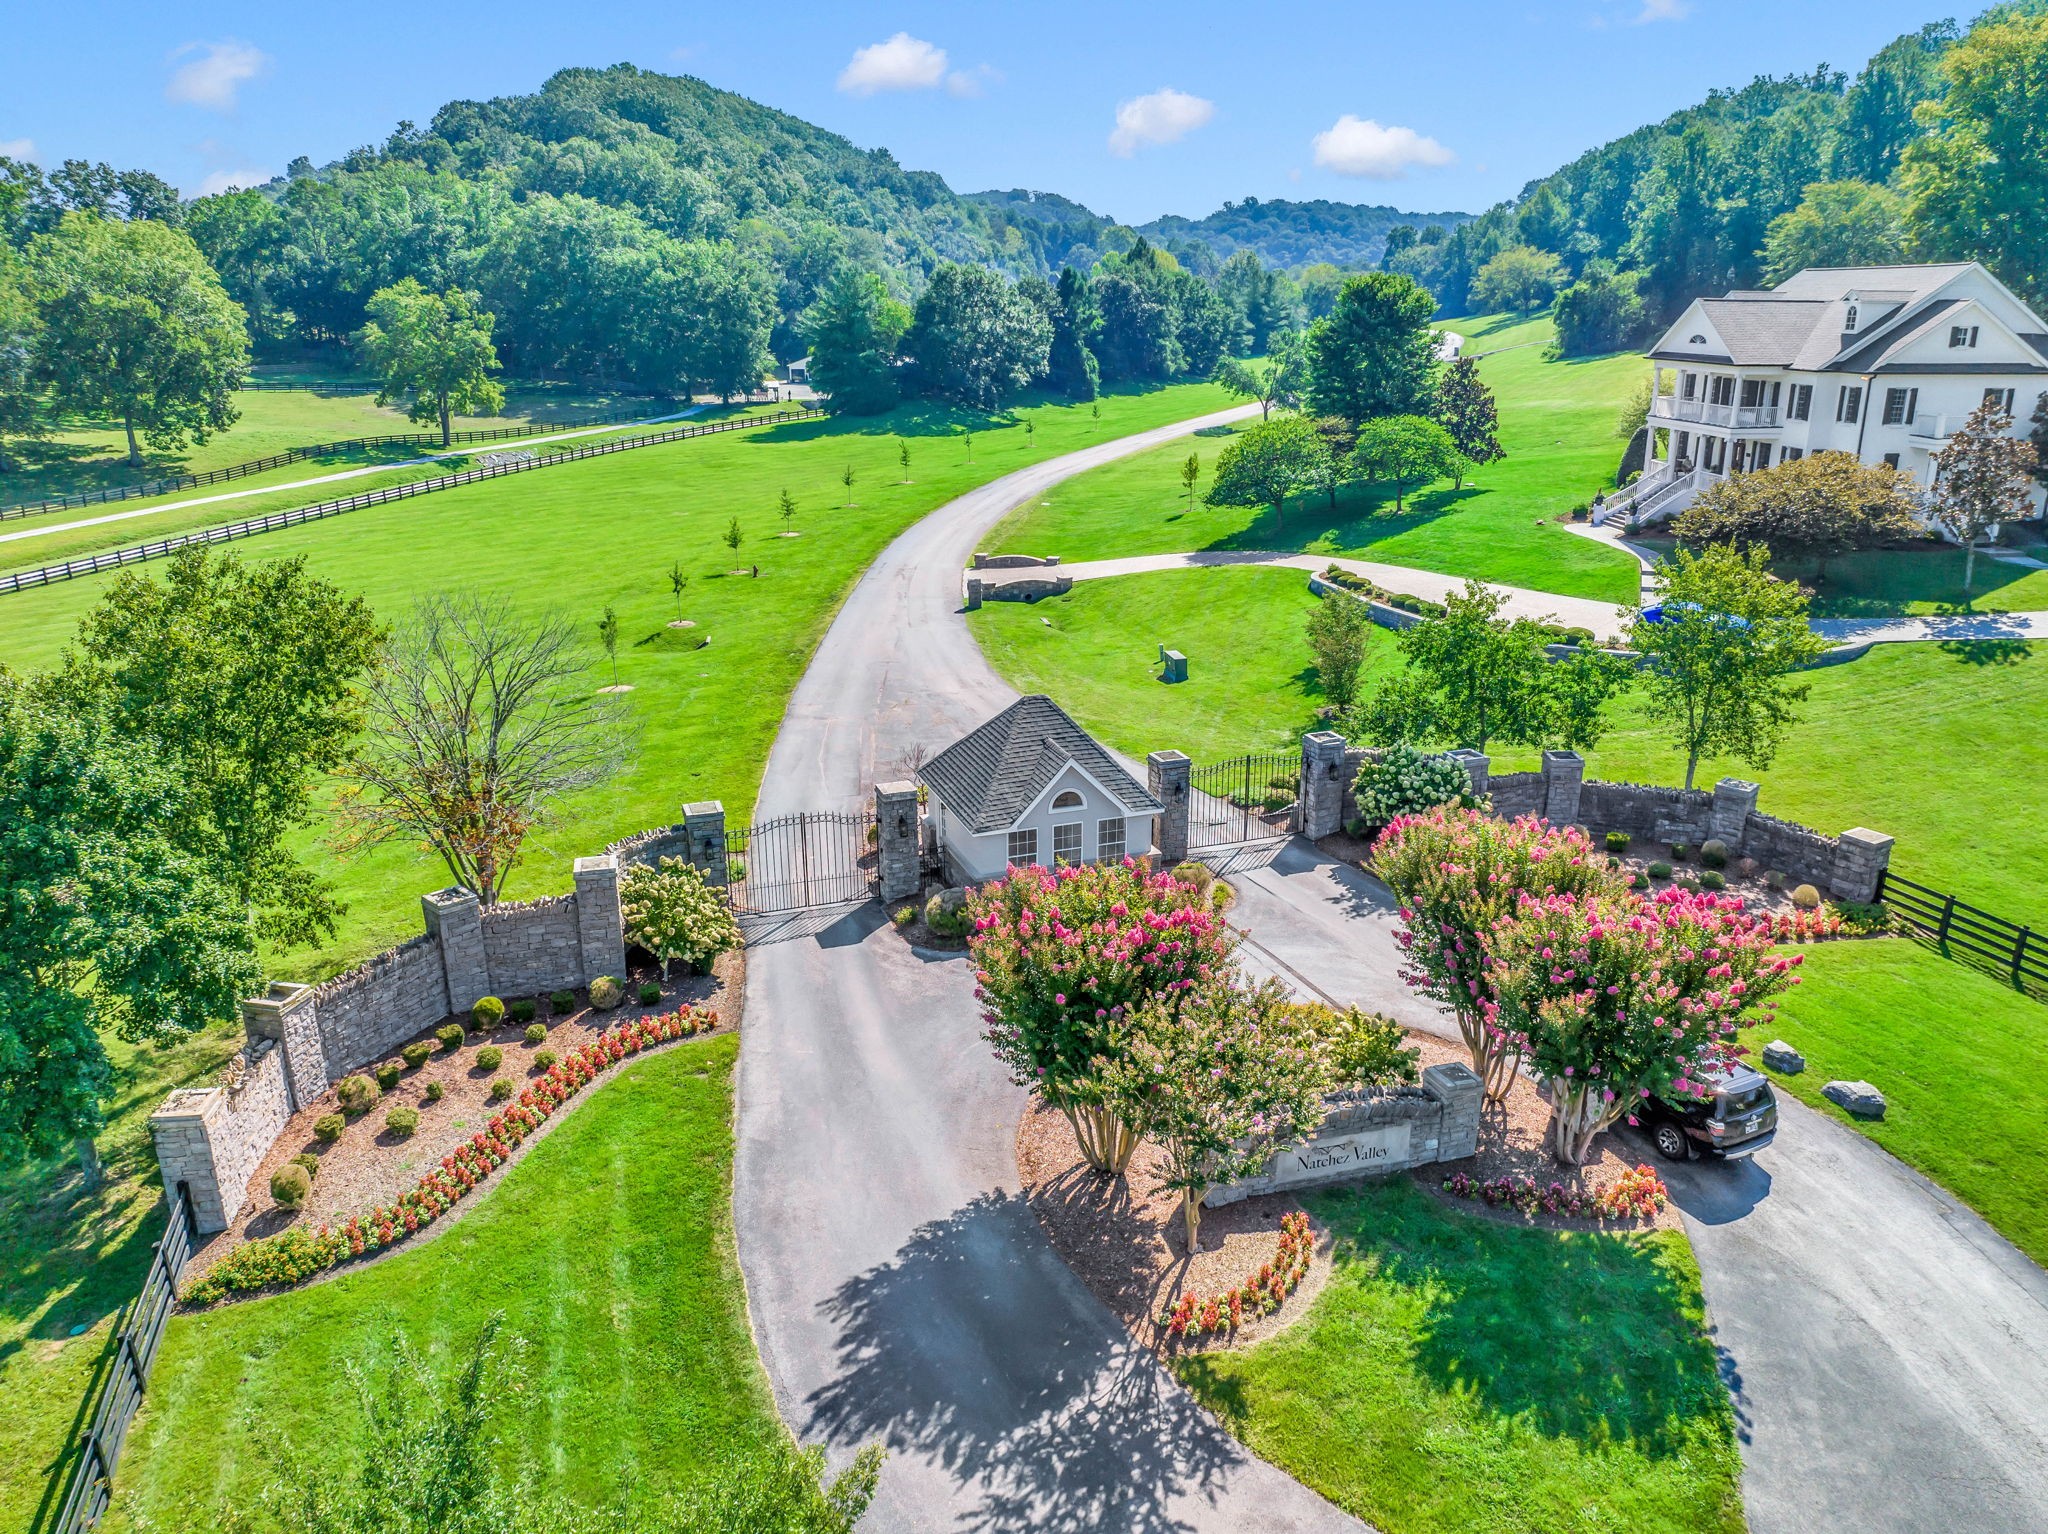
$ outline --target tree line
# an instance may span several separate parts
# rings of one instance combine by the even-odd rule
[[[1390,230],[1382,266],[1422,282],[1447,313],[1553,308],[1563,355],[1587,355],[1621,348],[1698,296],[1773,283],[1805,267],[1978,259],[2030,303],[2048,296],[2048,122],[2038,105],[2038,82],[2048,70],[2048,5],[2026,0],[1994,6],[1965,30],[1951,20],[1930,24],[1885,46],[1854,76],[1823,66],[1805,75],[1762,77],[1590,151],[1468,224]]]

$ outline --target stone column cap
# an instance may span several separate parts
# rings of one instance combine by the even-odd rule
[[[1445,754],[1449,759],[1468,764],[1474,762],[1491,762],[1488,754],[1475,748],[1460,748],[1451,748]]]
[[[1542,753],[1542,759],[1546,770],[1554,764],[1560,766],[1575,764],[1583,768],[1584,758],[1581,753],[1567,749],[1545,749]]]
[[[1725,776],[1716,781],[1715,789],[1726,789],[1731,792],[1748,793],[1760,792],[1759,785],[1755,782],[1730,776]]]
[[[878,795],[892,797],[907,796],[915,796],[918,791],[916,782],[905,779],[898,779],[876,784],[875,791]]]
[[[1317,730],[1304,733],[1302,738],[1303,746],[1308,753],[1319,760],[1342,757],[1348,744],[1344,736],[1333,730]]]
[[[1171,749],[1151,752],[1147,758],[1148,763],[1163,766],[1170,766],[1188,763],[1191,759],[1182,751]]]
[[[578,874],[610,870],[617,868],[617,859],[614,854],[605,853],[578,857],[573,861],[573,873]]]
[[[1886,851],[1895,845],[1895,837],[1868,828],[1858,827],[1843,832],[1839,839],[1841,843],[1854,845],[1875,852]]]
[[[683,807],[686,819],[698,818],[716,815],[721,816],[725,813],[721,800],[687,802]]]

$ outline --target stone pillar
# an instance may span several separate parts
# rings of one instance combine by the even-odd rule
[[[1170,750],[1151,753],[1148,757],[1148,789],[1164,808],[1155,821],[1153,838],[1161,867],[1171,867],[1185,860],[1187,855],[1190,805],[1189,798],[1192,762],[1185,753]]]
[[[620,872],[616,856],[608,854],[576,858],[573,867],[581,970],[585,985],[599,976],[625,977],[625,946],[619,885]]]
[[[1335,834],[1344,828],[1346,740],[1330,729],[1307,732],[1302,738],[1299,801],[1301,809],[1300,834],[1312,841]]]
[[[1578,820],[1585,763],[1580,753],[1567,750],[1545,750],[1542,754],[1542,769],[1545,793],[1544,817],[1555,826],[1575,824]]]
[[[915,782],[897,780],[876,785],[874,796],[877,829],[879,892],[884,901],[900,900],[917,894],[922,886],[920,810]]]
[[[1452,1061],[1429,1066],[1421,1072],[1421,1086],[1426,1093],[1444,1105],[1435,1159],[1439,1161],[1457,1160],[1476,1154],[1483,1084],[1478,1076],[1463,1062]]]
[[[1875,900],[1894,845],[1894,838],[1866,828],[1854,828],[1843,833],[1838,840],[1829,879],[1829,891],[1836,899],[1859,903],[1868,903]]]
[[[965,610],[976,611],[981,608],[984,598],[984,584],[979,578],[968,578],[965,584]]]
[[[725,813],[721,801],[696,801],[684,805],[685,838],[688,860],[703,873],[711,884],[724,887],[730,879],[725,837]]]
[[[151,1116],[150,1123],[165,1190],[173,1194],[182,1183],[188,1196],[196,1229],[203,1237],[226,1229],[235,1211],[226,1207],[205,1116],[222,1096],[218,1088],[175,1090]],[[232,1190],[238,1207],[242,1189]]]
[[[1472,795],[1482,797],[1488,793],[1490,777],[1490,756],[1473,748],[1457,748],[1446,753],[1450,759],[1457,762],[1465,768],[1470,779]]]
[[[247,1038],[276,1040],[282,1051],[283,1074],[292,1112],[317,1099],[331,1083],[311,986],[273,981],[262,997],[244,999],[240,1005]]]
[[[1749,817],[1755,809],[1760,789],[1756,783],[1725,776],[1716,782],[1709,814],[1707,839],[1720,840],[1733,855],[1739,851]]]
[[[427,933],[439,939],[447,991],[447,1010],[453,1014],[468,1013],[481,998],[492,993],[478,897],[466,889],[452,887],[421,897]]]

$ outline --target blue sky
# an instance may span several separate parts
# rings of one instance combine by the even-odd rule
[[[189,192],[278,172],[298,153],[323,163],[453,99],[529,92],[560,66],[620,63],[697,75],[940,173],[958,190],[1021,186],[1060,192],[1126,221],[1211,211],[1226,198],[1322,197],[1424,210],[1480,209],[1590,147],[1721,87],[1826,62],[1853,71],[1877,46],[1939,14],[1912,0],[1552,0],[1260,5],[1093,3],[721,3],[450,3],[405,9],[319,4],[43,4],[16,6],[0,61],[0,152],[145,166]]]

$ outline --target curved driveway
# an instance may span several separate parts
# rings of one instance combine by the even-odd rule
[[[964,962],[920,957],[893,937],[871,905],[796,921],[752,947],[739,1094],[736,1220],[756,1334],[783,1415],[799,1435],[845,1452],[879,1438],[892,1449],[871,1526],[881,1529],[1112,1530],[1357,1529],[1358,1525],[1233,1443],[1116,1324],[1051,1251],[1017,1192],[1012,1142],[1022,1101],[979,1040]],[[1997,1534],[2048,1527],[2048,1275],[1943,1192],[1843,1125],[1787,1100],[1778,1141],[1749,1165],[1676,1168],[1668,1178],[1694,1244],[1743,1441],[1745,1499],[1756,1534],[1835,1530]],[[958,611],[960,570],[989,526],[1058,479],[1204,424],[1194,420],[1034,466],[944,506],[898,538],[857,585],[797,690],[770,759],[760,814],[856,805],[877,779],[904,776],[915,755],[943,747],[1016,696],[988,667]],[[1239,855],[1231,868],[1252,965],[1332,1000],[1374,1007],[1436,1033],[1445,1020],[1397,981],[1390,903],[1378,882],[1295,841]]]

